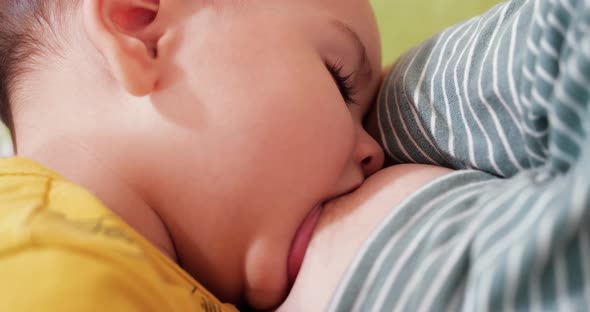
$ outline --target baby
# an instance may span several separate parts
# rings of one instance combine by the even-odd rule
[[[355,219],[362,231],[348,231],[356,241],[342,249],[342,266],[346,266],[355,249],[391,206],[378,201],[380,189],[396,187],[398,201],[424,183],[447,172],[433,167],[393,167],[359,189],[365,180],[383,166],[383,151],[362,126],[381,80],[379,36],[368,0],[265,0],[247,1],[143,0],[9,0],[0,2],[0,89],[2,117],[12,129],[18,158],[0,160],[2,221],[0,266],[3,276],[1,310],[118,311],[206,311],[233,310],[233,305],[264,309],[276,308],[284,301],[297,276],[316,224],[325,227],[329,219],[361,205],[365,218]],[[376,198],[373,209],[361,199]],[[284,308],[297,299],[295,292]],[[92,192],[92,197],[76,185]]]

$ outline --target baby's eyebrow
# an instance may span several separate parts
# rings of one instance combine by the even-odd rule
[[[355,32],[353,28],[347,24],[339,20],[333,19],[335,20],[331,20],[331,24],[333,25],[350,39],[354,44],[357,50],[359,57],[359,72],[362,76],[366,82],[371,81],[373,76],[373,72],[370,60],[368,56],[367,49],[365,45],[360,37],[357,32]]]

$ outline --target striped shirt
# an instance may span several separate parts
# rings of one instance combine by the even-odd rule
[[[447,29],[401,57],[384,83],[377,110],[384,148],[391,164],[412,163],[431,164],[460,169],[455,173],[432,182],[394,209],[366,243],[346,274],[331,303],[330,311],[590,311],[590,111],[590,0],[514,0],[496,6],[484,14]]]

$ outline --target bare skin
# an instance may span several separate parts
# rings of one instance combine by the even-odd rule
[[[289,296],[278,311],[323,311],[327,308],[332,296],[350,263],[354,259],[363,243],[367,240],[373,231],[387,216],[398,205],[409,196],[428,183],[451,172],[451,170],[445,168],[423,165],[396,165],[382,170],[368,179],[357,191],[327,203],[315,231],[307,251],[301,270]]]

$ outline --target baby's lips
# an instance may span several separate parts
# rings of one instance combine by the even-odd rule
[[[321,215],[323,205],[320,204],[316,206],[310,211],[301,224],[298,229],[292,242],[288,258],[287,268],[289,284],[290,288],[293,285],[301,268],[302,263],[313,233]]]

